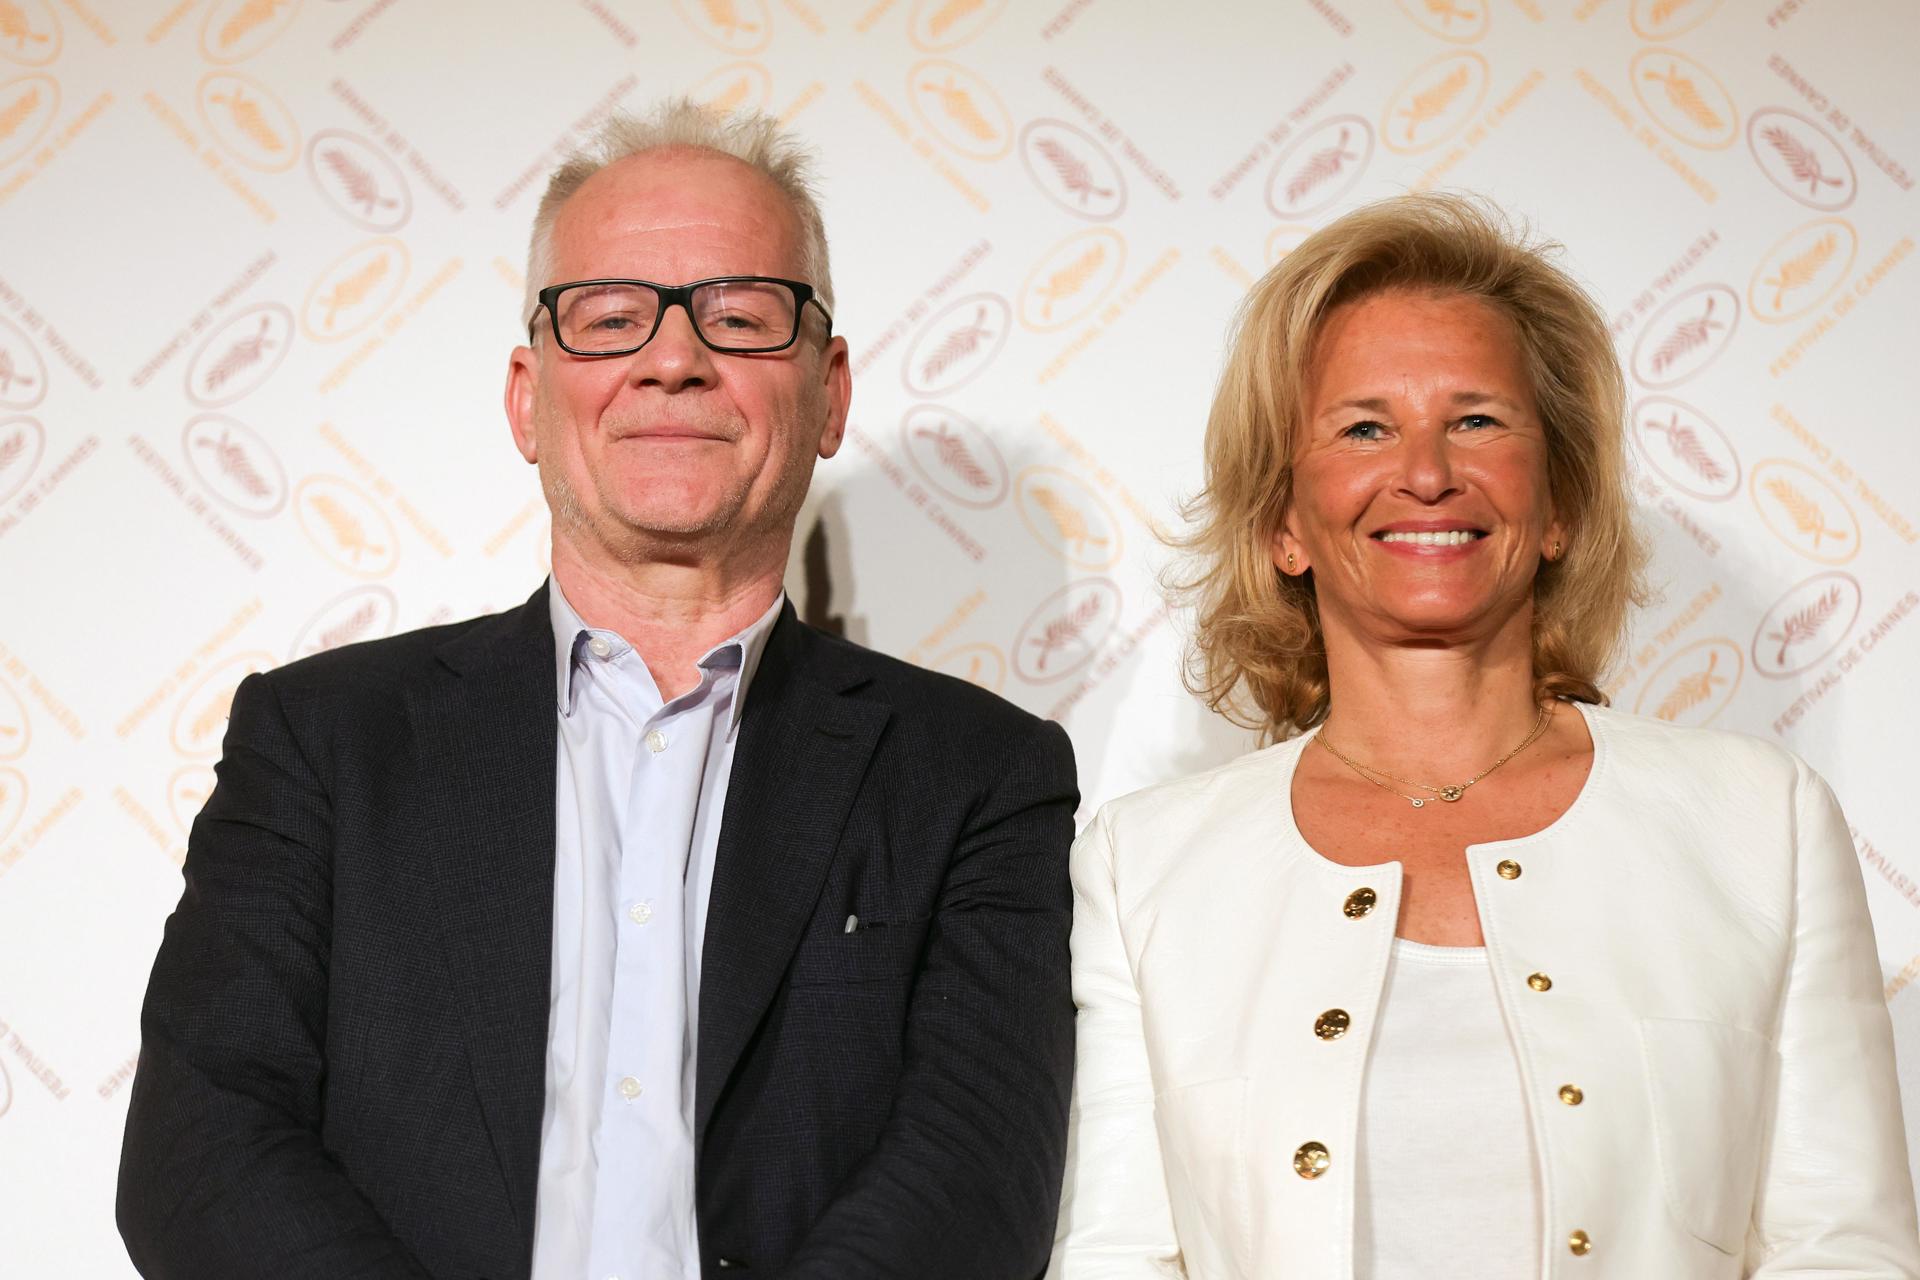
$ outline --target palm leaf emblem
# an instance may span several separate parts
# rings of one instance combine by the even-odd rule
[[[344,149],[335,147],[321,152],[321,160],[339,181],[350,202],[359,206],[369,218],[380,208],[397,207],[398,200],[382,196],[377,179],[371,171],[357,162]]]
[[[1077,554],[1084,554],[1088,547],[1106,547],[1109,539],[1095,535],[1082,510],[1052,490],[1036,485],[1031,491],[1034,503],[1045,513],[1061,541]]]
[[[1785,666],[1788,649],[1802,644],[1818,635],[1840,606],[1842,599],[1841,588],[1836,585],[1829,588],[1818,600],[1788,616],[1779,629],[1768,633],[1767,638],[1779,642],[1780,647],[1775,660],[1775,666]]]
[[[218,36],[218,42],[222,48],[229,48],[262,25],[291,0],[248,0],[224,24]]]
[[[1837,247],[1837,237],[1830,230],[1804,252],[1781,263],[1775,276],[1764,279],[1762,283],[1775,289],[1772,307],[1777,311],[1781,309],[1785,295],[1812,282],[1832,257]]]
[[[1474,11],[1458,7],[1452,0],[1425,0],[1425,7],[1428,13],[1438,18],[1443,29],[1450,27],[1451,21],[1456,17],[1471,22],[1476,15]]]
[[[1105,245],[1097,243],[1068,265],[1053,273],[1037,293],[1044,302],[1042,317],[1050,320],[1054,302],[1070,297],[1082,290],[1093,274],[1106,260]]]
[[[10,0],[0,0],[0,39],[12,41],[16,50],[23,50],[28,42],[45,43],[50,39],[48,35],[33,31],[26,13]]]
[[[0,140],[4,140],[16,132],[36,111],[41,102],[40,91],[37,87],[31,87],[19,98],[0,111]]]
[[[1716,298],[1709,296],[1702,315],[1682,322],[1657,347],[1650,360],[1654,373],[1663,373],[1684,356],[1706,344],[1710,339],[1712,332],[1723,329],[1724,325],[1712,319]]]
[[[940,38],[958,22],[981,9],[985,0],[950,0],[932,15],[929,21],[929,31],[933,37]]]
[[[932,441],[938,460],[970,487],[983,490],[994,488],[994,478],[974,457],[963,439],[944,422],[936,429],[916,428],[915,436]]]
[[[1663,26],[1678,12],[1688,6],[1691,0],[1657,0],[1648,13],[1652,26]]]
[[[333,535],[337,545],[357,564],[363,552],[378,556],[384,553],[385,548],[371,543],[360,520],[332,496],[324,493],[310,496],[309,504]]]
[[[1712,484],[1726,480],[1726,471],[1706,448],[1693,428],[1679,420],[1677,413],[1672,413],[1667,423],[1649,421],[1644,424],[1647,430],[1664,436],[1674,457],[1705,482]]]
[[[1314,153],[1288,183],[1285,189],[1287,204],[1294,204],[1311,191],[1340,174],[1347,162],[1359,159],[1358,154],[1346,150],[1351,126],[1343,126],[1336,141],[1331,145]]]
[[[389,272],[389,260],[384,253],[373,258],[359,270],[336,284],[321,301],[326,310],[323,327],[331,330],[340,311],[358,305]]]
[[[1681,74],[1676,63],[1670,63],[1665,76],[1649,70],[1643,78],[1663,84],[1669,104],[1702,130],[1712,133],[1725,127],[1725,122],[1706,100],[1693,80]]]
[[[224,694],[216,697],[204,707],[188,728],[188,738],[195,743],[202,741],[215,731],[228,718],[235,690],[227,690]]]
[[[4,473],[26,450],[26,437],[24,431],[17,431],[0,444],[0,473]]]
[[[378,608],[370,599],[348,617],[323,632],[309,648],[310,653],[322,652],[350,642],[360,637],[372,626],[378,615]]]
[[[258,328],[254,334],[235,343],[208,372],[203,380],[203,389],[209,393],[217,391],[235,375],[260,361],[266,352],[275,346],[267,340],[270,323],[268,316],[262,316]]]
[[[1656,718],[1669,721],[1677,719],[1680,715],[1705,702],[1712,696],[1718,686],[1726,683],[1728,678],[1715,675],[1719,655],[1717,651],[1709,650],[1709,663],[1705,669],[1682,677],[1668,693],[1655,710]]]
[[[1090,195],[1108,199],[1114,194],[1113,189],[1095,186],[1091,170],[1084,160],[1053,138],[1043,137],[1036,142],[1035,148],[1052,168],[1067,191],[1076,196],[1084,208]]]
[[[987,310],[983,304],[977,310],[973,321],[948,335],[922,365],[921,378],[922,383],[931,383],[959,361],[974,353],[985,340],[994,335],[985,326]]]
[[[1827,524],[1824,510],[1818,502],[1805,494],[1783,477],[1776,476],[1767,482],[1765,490],[1781,504],[1797,532],[1811,536],[1814,549],[1818,550],[1823,539],[1828,538],[1844,541],[1848,535],[1843,531],[1835,529]]]
[[[285,149],[286,143],[273,128],[255,99],[246,97],[237,87],[226,96],[215,94],[210,97],[210,102],[225,105],[236,127],[247,137],[262,149],[269,152],[278,152]]]
[[[1100,596],[1090,594],[1069,612],[1051,620],[1040,635],[1027,642],[1040,650],[1034,666],[1037,671],[1045,671],[1049,657],[1081,637],[1090,623],[1098,616],[1100,609]]]
[[[747,77],[740,76],[703,105],[710,111],[722,115],[730,113],[746,101],[751,91],[751,84]]]
[[[950,74],[943,85],[923,82],[920,88],[937,96],[946,115],[967,134],[982,142],[991,142],[999,136],[999,132],[981,112],[970,93],[958,85]]]
[[[752,32],[758,30],[757,24],[745,20],[732,0],[702,0],[702,8],[709,21],[730,37],[737,32]]]
[[[1397,113],[1407,120],[1406,141],[1411,142],[1417,129],[1422,125],[1442,115],[1467,87],[1470,81],[1470,74],[1466,64],[1461,64],[1441,80],[1413,97],[1408,107]]]
[[[195,446],[211,450],[222,473],[228,476],[241,488],[256,499],[271,496],[272,488],[258,471],[244,448],[232,442],[225,431],[218,440],[201,439]]]
[[[1821,186],[1843,186],[1843,179],[1826,176],[1817,153],[1784,127],[1774,125],[1762,130],[1762,137],[1782,158],[1794,180],[1808,183],[1808,195],[1815,195]]]

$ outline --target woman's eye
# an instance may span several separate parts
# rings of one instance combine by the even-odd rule
[[[1359,440],[1377,440],[1381,438],[1384,431],[1382,424],[1368,421],[1354,424],[1345,429],[1342,433],[1344,437]]]
[[[1470,414],[1461,419],[1461,425],[1475,429],[1499,425],[1498,420],[1488,415],[1480,414]]]

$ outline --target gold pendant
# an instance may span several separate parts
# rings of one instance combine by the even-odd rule
[[[1463,796],[1463,790],[1460,786],[1450,785],[1442,788],[1439,792],[1440,797],[1447,802],[1456,802]]]
[[[1424,807],[1426,801],[1422,798],[1410,798],[1411,804],[1416,809]]]

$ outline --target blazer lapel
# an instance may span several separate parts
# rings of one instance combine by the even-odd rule
[[[702,1143],[716,1103],[775,994],[816,902],[850,808],[889,713],[884,705],[844,695],[866,678],[855,672],[839,672],[819,653],[820,643],[797,619],[790,603],[777,621],[749,690],[724,808],[708,907],[700,980],[696,1093],[696,1144]]]
[[[440,936],[462,1017],[473,1076],[518,1228],[531,1238],[544,1093],[551,957],[553,863],[555,846],[556,689],[546,586],[523,606],[464,631],[436,652],[454,678],[439,681],[430,698],[424,737],[443,752],[444,798],[438,809],[433,851]]]

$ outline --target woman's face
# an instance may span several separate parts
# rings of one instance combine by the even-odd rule
[[[1554,518],[1548,487],[1546,441],[1511,320],[1472,296],[1384,292],[1336,307],[1325,318],[1310,371],[1305,419],[1295,445],[1293,499],[1272,544],[1276,567],[1294,575],[1311,569],[1322,620],[1330,635],[1343,632],[1389,643],[1467,641],[1528,620],[1537,565],[1564,534]]]

